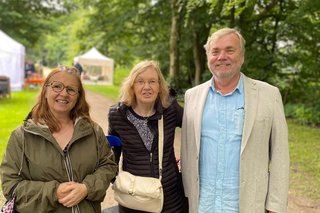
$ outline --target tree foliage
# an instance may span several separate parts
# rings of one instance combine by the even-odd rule
[[[74,56],[89,49],[94,46],[103,53],[115,59],[116,65],[131,66],[139,60],[148,59],[155,59],[159,61],[163,72],[168,78],[172,86],[182,91],[209,79],[211,75],[207,68],[206,55],[203,46],[211,33],[223,27],[231,27],[239,29],[246,40],[246,48],[245,61],[242,71],[250,77],[266,81],[280,88],[284,98],[284,102],[290,104],[290,111],[302,116],[301,105],[310,114],[320,111],[319,73],[318,68],[320,61],[319,57],[320,35],[320,1],[308,0],[158,0],[73,0],[56,1],[32,0],[10,1],[0,0],[0,28],[7,30],[8,34],[13,34],[28,43],[32,43],[43,53],[44,48],[48,59],[52,64],[71,61]],[[39,40],[38,36],[51,29],[56,31],[47,35],[46,40]],[[63,13],[67,16],[52,20],[53,16]],[[53,6],[52,2],[58,2],[59,6]],[[22,1],[26,4],[18,3]]]

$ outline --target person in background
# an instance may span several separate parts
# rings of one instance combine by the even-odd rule
[[[83,68],[79,62],[75,62],[77,63],[73,66],[78,70],[80,76],[81,76],[83,72]]]
[[[186,195],[189,201],[190,213],[257,213],[268,212],[287,213],[288,180],[289,176],[289,159],[287,126],[281,96],[279,90],[270,84],[249,78],[240,71],[245,59],[245,41],[240,33],[236,29],[224,28],[212,34],[205,46],[209,69],[213,75],[210,80],[186,91],[183,120],[181,151],[181,161],[183,182]]]
[[[16,210],[23,213],[44,212],[69,212],[76,213],[83,212],[88,213],[101,212],[101,203],[104,199],[107,189],[117,170],[117,166],[114,160],[113,152],[106,141],[104,132],[100,126],[92,120],[89,114],[89,106],[85,98],[85,92],[76,69],[61,67],[52,70],[44,82],[38,101],[23,124],[11,134],[1,166],[1,179],[2,189],[5,197],[9,198],[15,189],[16,195]]]
[[[123,170],[129,172],[134,175],[159,178],[158,163],[158,121],[163,115],[164,126],[163,171],[162,184],[164,192],[164,203],[162,212],[185,212],[185,202],[183,189],[175,157],[174,144],[175,131],[176,127],[181,127],[182,121],[183,109],[177,102],[175,98],[170,97],[168,87],[157,62],[150,60],[146,60],[135,65],[127,78],[123,83],[120,96],[120,102],[114,105],[110,108],[108,117],[109,123],[109,135],[118,136],[121,140],[122,145],[120,150],[114,154],[118,160],[122,150],[123,160]],[[134,210],[119,206],[119,212],[139,212]]]
[[[27,60],[25,64],[25,78],[32,77],[32,75],[36,73],[35,65],[34,64],[31,60]]]

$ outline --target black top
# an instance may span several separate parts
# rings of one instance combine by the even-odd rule
[[[164,192],[164,201],[163,212],[173,212],[175,213],[184,212],[184,196],[182,184],[175,158],[174,147],[174,139],[176,127],[181,127],[182,123],[183,109],[175,99],[168,108],[163,108],[158,100],[156,103],[156,113],[149,118],[147,123],[154,136],[152,146],[150,152],[146,147],[137,129],[127,118],[127,112],[131,108],[121,103],[111,106],[109,113],[109,128],[108,133],[111,135],[115,135],[121,138],[123,157],[123,170],[139,176],[152,177],[159,178],[158,144],[158,120],[163,114],[164,126],[164,136],[163,159],[163,173],[162,184]],[[138,211],[132,210],[119,206],[120,212],[142,212]],[[118,159],[122,151],[116,151],[116,159]]]

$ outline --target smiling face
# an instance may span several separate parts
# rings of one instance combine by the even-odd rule
[[[224,80],[236,79],[240,74],[240,70],[242,65],[244,61],[244,56],[241,50],[239,37],[235,33],[231,33],[220,37],[219,37],[212,41],[209,48],[207,53],[208,65],[209,68],[212,73],[217,81]]]
[[[66,116],[70,116],[70,112],[74,107],[77,102],[79,94],[73,94],[71,90],[75,90],[77,91],[79,86],[76,77],[66,72],[58,72],[52,76],[49,82],[49,84],[46,88],[46,97],[48,105],[50,110],[54,115],[56,117]]]
[[[145,105],[150,105],[154,104],[158,96],[160,87],[159,84],[159,78],[157,72],[153,69],[155,68],[149,67],[151,68],[148,68],[137,76],[134,82],[133,88],[136,99],[137,106],[141,104]]]

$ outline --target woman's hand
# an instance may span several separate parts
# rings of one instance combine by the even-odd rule
[[[88,192],[86,185],[81,183],[71,182],[65,182],[67,183],[62,183],[58,186],[57,193],[58,202],[65,206],[66,207],[70,207],[74,206],[78,204],[87,196]]]

